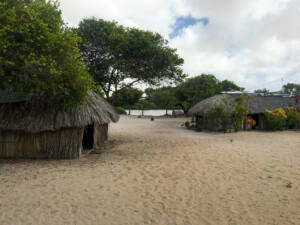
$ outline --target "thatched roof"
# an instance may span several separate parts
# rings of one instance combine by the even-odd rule
[[[0,130],[22,131],[34,133],[45,131],[54,131],[62,128],[83,127],[94,122],[102,124],[113,122],[117,122],[119,119],[119,115],[115,111],[111,105],[110,105],[98,95],[91,91],[89,91],[89,99],[85,104],[76,109],[65,111],[45,110],[47,111],[38,110],[31,106],[30,102],[17,102],[6,104],[0,104]]]
[[[3,103],[10,103],[23,102],[28,101],[32,98],[31,97],[30,95],[25,95],[12,92],[8,91],[5,91],[0,89],[0,104]]]
[[[253,95],[249,101],[245,100],[245,104],[249,110],[249,114],[258,114],[265,113],[266,109],[271,110],[278,108],[285,108],[290,105],[295,105],[295,99],[294,97],[272,96],[259,96]],[[207,114],[209,109],[216,104],[230,104],[235,105],[235,98],[241,96],[241,95],[219,94],[214,96],[213,96],[201,101],[191,108],[188,113],[190,115],[199,115],[203,116]],[[227,103],[224,103],[224,99],[225,101]],[[299,102],[297,106],[299,106]]]

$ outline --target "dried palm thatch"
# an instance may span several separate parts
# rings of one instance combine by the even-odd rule
[[[31,99],[31,95],[25,95],[16,93],[9,91],[5,91],[0,89],[0,104],[3,103],[11,103],[20,102],[29,101]]]
[[[94,141],[95,147],[99,147],[107,138],[108,123],[119,121],[119,116],[109,104],[94,92],[89,91],[89,98],[87,103],[76,109],[65,111],[38,109],[31,99],[31,97],[10,94],[0,96],[0,156],[5,158],[10,157],[43,158],[76,158],[80,156],[82,148],[82,142],[84,129],[87,125],[94,124]]]
[[[0,130],[13,131],[22,131],[32,133],[36,133],[44,131],[53,131],[65,128],[81,128],[93,123],[106,124],[111,122],[116,122],[119,120],[119,116],[109,104],[94,92],[90,91],[88,102],[76,109],[67,111],[43,110],[39,110],[29,102],[9,102],[0,104]]]
[[[272,110],[278,108],[285,108],[290,105],[295,105],[295,98],[291,97],[275,96],[257,96],[253,95],[250,99],[245,101],[244,103],[248,109],[249,114],[261,114],[265,113],[266,109]],[[216,104],[226,104],[235,105],[235,98],[239,97],[242,95],[230,94],[220,94],[213,96],[201,101],[191,108],[188,113],[191,116],[206,116],[210,108]],[[298,104],[297,106],[299,106],[299,102]]]

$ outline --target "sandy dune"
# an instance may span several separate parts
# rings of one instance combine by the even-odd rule
[[[0,224],[7,225],[30,224],[67,224],[136,225],[149,224],[158,225],[186,225],[190,224],[225,225],[278,225],[300,224],[300,132],[293,131],[277,132],[243,132],[227,134],[201,133],[186,130],[180,126],[184,119],[156,119],[153,123],[148,119],[138,119],[124,116],[119,123],[110,126],[110,149],[105,149],[103,154],[85,156],[78,160],[60,161],[55,160],[17,161],[0,160]]]

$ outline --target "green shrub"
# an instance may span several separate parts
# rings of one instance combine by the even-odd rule
[[[125,109],[122,107],[119,106],[115,107],[115,108],[118,113],[119,114],[126,115],[127,114]]]
[[[266,121],[267,129],[270,130],[284,130],[286,127],[286,123],[287,119],[283,116],[281,115],[277,115],[269,113],[266,113]]]
[[[300,113],[298,111],[294,110],[289,110],[289,108],[286,112],[287,116],[287,127],[290,128],[299,128],[300,126]]]
[[[195,126],[195,131],[199,132],[203,131],[203,124],[201,123],[197,123]]]
[[[196,123],[193,121],[189,122],[191,121],[187,121],[181,125],[185,126],[185,127],[190,130],[194,130],[198,132],[202,131],[203,129],[203,124],[202,122],[198,123]]]
[[[230,106],[224,106],[220,104],[221,105],[216,105],[209,109],[208,113],[209,123],[209,130],[218,131],[226,131],[229,129],[232,122],[232,115],[233,113]]]
[[[184,126],[188,129],[190,129],[191,128],[189,120],[188,122],[187,120],[184,124]]]
[[[241,96],[240,98],[236,98],[235,100],[237,104],[233,113],[233,122],[235,131],[237,131],[241,130],[243,123],[246,119],[248,114],[248,109],[244,104],[244,100]]]
[[[6,90],[24,94],[30,94],[38,98],[44,100],[42,106],[56,109],[59,108],[74,108],[86,101],[88,97],[88,90],[92,88],[93,82],[83,62],[79,47],[81,39],[63,22],[58,1],[34,0],[1,0],[0,5],[0,88]]]

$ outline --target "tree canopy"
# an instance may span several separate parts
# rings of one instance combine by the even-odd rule
[[[163,109],[166,108],[174,108],[177,100],[175,94],[175,88],[173,87],[161,87],[163,88],[156,89],[153,94],[152,98],[152,102],[157,106],[155,107]]]
[[[113,94],[110,100],[113,105],[115,106],[119,106],[123,107],[132,108],[140,99],[142,97],[143,91],[140,90],[135,88],[124,88],[113,93]]]
[[[300,93],[300,84],[292,83],[288,83],[285,85],[283,85],[282,89],[283,93],[288,94],[294,94],[299,95]]]
[[[177,108],[179,107],[183,109],[186,114],[188,109],[198,102],[214,95],[222,91],[243,91],[245,88],[240,87],[233,82],[228,80],[219,81],[214,75],[208,74],[203,74],[198,76],[186,79],[185,81],[178,85],[174,87],[169,86],[160,88],[149,88],[145,89],[146,99],[150,102],[154,103],[157,108]]]
[[[153,103],[147,100],[148,99],[141,98],[134,106],[134,108],[139,109],[143,109],[141,110],[148,109],[155,109],[156,107],[157,106]]]
[[[191,107],[198,102],[216,94],[221,91],[231,91],[233,90],[240,91],[245,89],[238,86],[233,82],[228,80],[220,81],[213,75],[209,74],[203,74],[198,76],[194,77],[188,79],[176,88],[175,94],[177,99],[177,105],[182,107],[185,112]]]
[[[266,94],[270,93],[270,90],[269,90],[265,88],[261,89],[254,90],[254,93],[261,93]]]
[[[223,91],[243,91],[245,88],[240,87],[233,82],[228,80],[224,80],[220,82],[220,90]]]
[[[90,18],[82,20],[79,25],[77,32],[83,40],[81,50],[89,71],[93,78],[102,88],[107,98],[109,98],[112,91],[117,91],[122,88],[131,87],[135,84],[140,83],[145,83],[155,85],[167,80],[173,82],[181,81],[184,77],[180,67],[183,63],[183,59],[178,56],[175,49],[168,47],[167,42],[161,35],[153,32],[140,30],[135,28],[127,28],[119,25],[115,22],[106,21],[101,19]]]
[[[80,53],[77,46],[80,40],[73,32],[64,25],[58,5],[57,1],[35,0],[1,0],[0,6],[0,88],[26,94],[31,94],[43,97],[49,103],[58,106],[70,107],[81,103],[87,98],[87,91],[91,84],[91,79],[86,69],[84,64],[80,59]]]

